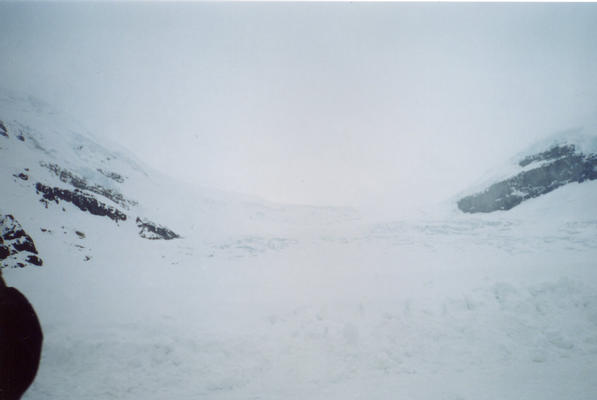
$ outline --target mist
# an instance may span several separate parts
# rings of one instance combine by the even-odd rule
[[[395,211],[410,207],[439,202],[463,190],[489,168],[500,163],[538,139],[559,130],[582,126],[594,120],[597,103],[597,7],[592,4],[382,4],[351,3],[329,4],[206,3],[0,3],[0,86],[38,97],[78,119],[95,134],[119,143],[147,164],[185,182],[255,195],[274,202],[367,207]]]

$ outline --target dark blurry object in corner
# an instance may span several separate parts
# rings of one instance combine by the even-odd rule
[[[43,335],[39,321],[33,308],[25,296],[13,287],[7,287],[2,277],[0,268],[0,400],[18,400],[32,383],[38,370],[42,347]]]

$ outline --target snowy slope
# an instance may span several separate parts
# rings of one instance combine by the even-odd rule
[[[278,205],[206,189],[191,189],[163,176],[97,139],[57,127],[60,118],[13,98],[0,109],[0,119],[7,123],[9,134],[23,124],[30,127],[24,141],[0,137],[2,172],[1,210],[14,214],[34,240],[45,265],[3,270],[6,281],[26,294],[37,310],[46,335],[40,372],[26,399],[459,399],[594,399],[597,387],[592,375],[597,365],[597,256],[597,181],[570,184],[504,212],[468,215],[453,210],[397,221],[366,221],[351,210]],[[137,203],[121,209],[131,217],[119,222],[87,213],[66,202],[44,206],[32,180],[69,187],[39,161],[59,163],[72,172],[113,189]],[[148,240],[139,236],[135,216],[145,217],[167,226],[182,236],[173,240]],[[127,178],[122,184],[95,172],[102,167]],[[30,181],[14,177],[29,167]],[[80,142],[90,151],[79,153]],[[12,113],[18,103],[23,114]],[[37,149],[33,137],[47,152]],[[57,128],[45,129],[50,121]]]
[[[273,221],[300,229],[304,226],[324,220],[331,224],[354,219],[356,214],[353,210],[270,204],[255,198],[227,193],[206,188],[190,187],[149,168],[124,149],[113,143],[102,143],[102,139],[94,136],[68,117],[40,101],[0,91],[0,120],[7,134],[0,136],[0,165],[4,172],[0,178],[4,192],[0,207],[6,213],[13,213],[29,230],[38,231],[40,227],[50,230],[60,230],[65,223],[72,223],[68,230],[84,232],[87,225],[94,229],[96,223],[106,227],[106,234],[119,236],[123,240],[135,235],[130,232],[143,230],[145,222],[152,221],[158,226],[164,225],[180,236],[190,236],[221,245],[223,241],[232,242],[260,233],[254,241],[265,242],[278,236],[270,230]],[[72,201],[69,197],[79,193],[79,201]],[[89,203],[99,204],[94,211]],[[89,213],[95,214],[95,218],[87,218]],[[259,243],[260,251],[266,245]]]

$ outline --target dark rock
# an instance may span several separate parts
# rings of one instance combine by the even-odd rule
[[[81,239],[85,238],[86,236],[83,232],[77,231],[75,231],[76,235]]]
[[[55,187],[50,187],[38,182],[35,187],[38,193],[42,192],[43,196],[40,201],[47,207],[49,201],[55,201],[58,205],[60,200],[66,201],[71,203],[83,211],[86,211],[94,215],[101,216],[106,216],[116,222],[121,221],[125,221],[127,218],[126,214],[115,208],[99,201],[93,196],[78,189],[72,191]]]
[[[19,252],[26,251],[37,254],[37,251],[35,247],[34,243],[28,235],[26,235],[26,236],[20,239],[13,242],[13,248],[17,251]]]
[[[593,154],[586,155],[575,151],[575,145],[556,146],[544,152],[526,157],[519,162],[519,166],[526,166],[537,161],[546,161],[540,166],[520,173],[510,178],[493,184],[482,192],[465,197],[459,200],[457,204],[460,210],[467,213],[488,212],[500,210],[508,210],[518,205],[523,201],[540,196],[569,183],[597,179],[597,155]]]
[[[19,134],[18,136],[17,134],[17,139],[18,139],[23,142],[25,141],[25,137],[21,134]]]
[[[0,221],[0,227],[2,227],[2,238],[6,241],[10,241],[28,237],[25,231],[12,215],[4,215]]]
[[[56,175],[63,182],[69,184],[78,189],[82,190],[86,190],[100,195],[126,208],[131,205],[137,205],[136,201],[126,199],[122,194],[115,190],[102,187],[103,186],[90,184],[85,178],[77,176],[77,175],[55,164],[42,162],[40,165],[45,167]]]
[[[104,170],[100,168],[96,170],[105,176],[119,183],[123,183],[125,179],[124,177],[117,173],[109,171]]]
[[[136,223],[139,228],[140,228],[139,235],[143,238],[154,240],[162,239],[167,240],[175,239],[181,237],[171,230],[163,226],[154,223],[146,219],[142,219],[137,216]]]
[[[29,178],[28,174],[22,173],[22,172],[17,175],[18,174],[13,174],[13,176],[22,180],[27,181]]]
[[[551,160],[563,157],[572,155],[575,151],[575,145],[563,145],[561,146],[555,146],[548,150],[544,152],[529,156],[526,157],[519,162],[520,167],[525,167],[533,162],[540,161],[544,161]]]
[[[8,246],[4,245],[0,245],[0,260],[3,260],[7,258],[10,254],[10,250]]]
[[[26,260],[30,263],[37,266],[42,266],[43,262],[38,256],[33,255],[29,255]]]
[[[5,137],[9,137],[8,135],[8,131],[6,127],[3,122],[4,121],[0,121],[0,135]]]
[[[12,215],[3,215],[0,219],[0,260],[2,260],[1,267],[24,267],[28,263],[39,266],[43,265],[43,261],[37,256],[38,252],[36,248],[33,240],[24,230]]]

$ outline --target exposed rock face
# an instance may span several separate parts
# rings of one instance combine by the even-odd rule
[[[14,177],[26,181],[29,179],[29,176],[26,174],[22,172],[17,175],[18,174],[13,174]]]
[[[142,219],[137,216],[136,223],[139,228],[140,228],[139,235],[143,238],[154,240],[160,239],[169,240],[181,237],[174,232],[164,226],[158,225],[146,219]]]
[[[0,257],[1,267],[23,267],[27,264],[31,264],[40,266],[44,263],[37,255],[38,253],[33,240],[11,214],[0,216]]]
[[[119,183],[124,183],[125,179],[124,177],[117,173],[109,171],[104,170],[100,168],[96,170],[101,173],[103,175]]]
[[[488,212],[499,210],[509,210],[524,201],[550,192],[557,188],[572,182],[580,182],[597,179],[597,154],[584,154],[577,151],[575,145],[562,145],[553,147],[546,151],[526,157],[519,162],[520,167],[526,167],[537,162],[537,167],[524,171],[510,178],[493,184],[482,192],[464,197],[457,203],[460,210],[467,213]]]
[[[552,160],[573,155],[575,151],[575,145],[563,145],[561,146],[555,146],[546,151],[536,154],[528,156],[519,161],[519,166],[524,167],[534,162]]]
[[[6,127],[2,121],[0,121],[0,135],[6,137],[8,137],[8,132]]]
[[[122,194],[114,190],[102,187],[103,186],[89,184],[85,178],[78,176],[56,164],[48,163],[41,163],[41,165],[47,168],[57,176],[63,182],[69,184],[78,189],[85,190],[98,194],[126,208],[130,205],[136,205],[136,202],[124,198]],[[121,178],[119,174],[111,173],[115,176]],[[108,176],[115,180],[117,180],[114,177]],[[100,171],[101,172],[107,176],[104,172]]]
[[[72,191],[55,187],[50,187],[38,182],[35,187],[38,193],[43,193],[43,197],[40,201],[47,206],[49,201],[55,201],[58,205],[60,200],[69,202],[76,206],[83,211],[86,211],[94,215],[102,216],[106,216],[116,222],[121,221],[125,221],[127,218],[126,214],[117,209],[99,201],[93,196],[78,189]]]

